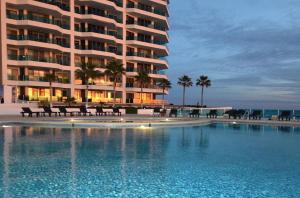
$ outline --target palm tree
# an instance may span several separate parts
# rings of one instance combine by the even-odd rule
[[[118,61],[114,60],[110,62],[106,65],[106,67],[105,74],[111,77],[112,78],[114,83],[113,86],[114,95],[113,106],[115,106],[116,100],[116,86],[119,75],[120,76],[124,74],[125,74],[125,70],[121,61]]]
[[[183,108],[185,105],[185,96],[186,88],[193,86],[193,84],[192,80],[189,76],[185,75],[183,75],[183,76],[179,78],[177,84],[183,87]]]
[[[136,80],[139,84],[141,89],[140,96],[141,107],[143,107],[143,100],[142,96],[143,92],[143,89],[145,85],[146,84],[150,82],[151,82],[151,78],[149,77],[148,73],[144,72],[145,71],[140,71],[139,73],[138,71],[138,76],[136,76]]]
[[[78,78],[82,80],[82,84],[85,85],[86,85],[85,96],[86,101],[86,105],[88,105],[88,95],[89,81],[91,79],[93,79],[100,76],[101,74],[101,72],[97,70],[96,71],[97,66],[92,64],[87,63],[83,63],[80,65],[80,69],[78,69],[75,71],[75,75],[77,79]]]
[[[171,89],[172,87],[172,86],[171,82],[167,79],[161,79],[159,83],[158,84],[159,87],[162,88],[163,92],[163,105],[162,107],[164,108],[165,103],[164,105],[165,94],[165,90],[167,89]]]
[[[49,82],[49,87],[50,93],[49,104],[51,108],[52,105],[52,97],[53,93],[51,92],[53,91],[52,88],[52,84],[56,79],[56,78],[55,74],[51,72],[51,73],[44,74],[46,75],[44,77],[47,82]]]
[[[209,76],[205,76],[203,75],[199,77],[196,81],[196,86],[201,86],[201,108],[203,105],[203,101],[204,90],[205,86],[206,88],[211,86],[211,80],[207,77]]]

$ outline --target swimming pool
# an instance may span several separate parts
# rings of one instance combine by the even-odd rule
[[[300,197],[300,129],[289,127],[277,127],[253,125],[211,124],[203,126],[149,129],[87,129],[57,128],[53,129],[47,128],[32,127],[8,126],[0,128],[0,139],[1,143],[0,154],[0,197]]]

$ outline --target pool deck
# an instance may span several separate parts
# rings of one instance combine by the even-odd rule
[[[188,126],[199,125],[204,125],[212,123],[220,123],[243,124],[263,125],[282,126],[291,126],[300,127],[300,121],[281,121],[259,120],[244,120],[228,119],[220,118],[216,119],[198,118],[186,118],[188,117],[175,118],[146,116],[136,115],[127,115],[122,117],[112,116],[107,116],[97,117],[93,116],[69,117],[32,117],[32,118],[17,116],[0,116],[0,124],[5,125],[24,125],[29,126],[54,127],[65,127],[88,128],[86,127],[95,128],[134,128],[141,127],[139,128],[160,127],[176,127],[184,125],[190,125]]]

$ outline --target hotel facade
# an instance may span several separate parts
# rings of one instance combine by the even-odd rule
[[[45,77],[49,73],[55,74],[56,79],[52,84],[52,101],[62,101],[68,97],[75,97],[77,102],[85,101],[85,92],[86,86],[81,80],[76,78],[75,71],[79,69],[81,64],[86,63],[97,65],[99,71],[104,72],[106,64],[113,60],[120,60],[127,72],[118,79],[116,96],[118,103],[137,104],[141,101],[140,86],[135,79],[139,71],[147,72],[151,78],[151,82],[146,84],[142,95],[144,104],[160,104],[164,101],[159,99],[163,92],[157,85],[160,80],[166,78],[165,72],[169,66],[165,58],[169,53],[167,46],[169,39],[167,31],[169,27],[168,20],[168,0],[162,0],[1,0],[1,36],[1,54],[0,58],[1,68],[0,83],[1,81],[0,96],[4,98],[5,103],[14,103],[22,101],[38,101],[49,100],[50,96],[49,83]],[[109,103],[113,101],[113,83],[110,77],[103,74],[99,77],[90,81],[88,95],[89,101],[97,103]]]

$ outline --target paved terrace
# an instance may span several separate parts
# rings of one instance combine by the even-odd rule
[[[99,117],[93,116],[67,117],[25,117],[12,115],[10,116],[0,116],[0,124],[5,125],[24,125],[31,126],[54,127],[69,127],[84,128],[88,127],[95,128],[134,128],[138,127],[142,128],[157,127],[176,127],[184,125],[189,125],[189,126],[205,124],[216,123],[248,124],[258,125],[290,126],[300,127],[300,121],[281,121],[259,120],[244,120],[217,118],[219,119],[195,118],[175,118],[146,116],[136,115],[127,115],[119,117],[117,116],[103,116]]]

